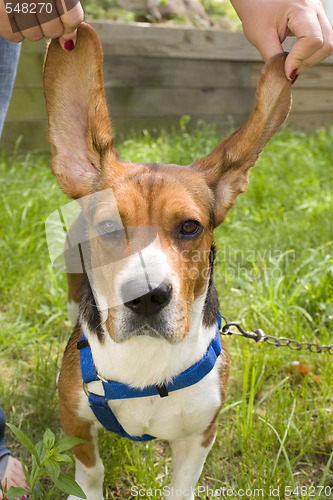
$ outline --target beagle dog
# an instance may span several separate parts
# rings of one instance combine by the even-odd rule
[[[77,44],[71,52],[65,52],[56,40],[50,43],[45,60],[44,84],[49,120],[49,140],[52,146],[51,167],[63,191],[80,205],[81,213],[68,233],[69,240],[80,242],[67,253],[70,304],[80,303],[77,323],[64,354],[58,385],[61,420],[66,434],[85,440],[73,449],[76,461],[76,480],[89,500],[103,500],[103,465],[98,453],[97,430],[101,424],[111,431],[138,441],[157,438],[170,441],[173,453],[173,473],[168,498],[194,500],[195,486],[216,435],[219,411],[225,402],[230,361],[227,349],[220,337],[218,299],[213,277],[215,248],[213,231],[223,222],[237,195],[246,190],[250,169],[256,162],[265,145],[285,120],[291,107],[291,85],[284,73],[285,54],[276,55],[265,66],[257,89],[255,107],[247,122],[205,157],[195,160],[188,166],[158,163],[133,163],[121,160],[114,148],[103,83],[101,43],[94,29],[85,23],[78,30]],[[81,259],[82,272],[70,265],[76,259]]]

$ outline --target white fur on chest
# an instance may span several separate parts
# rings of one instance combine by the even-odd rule
[[[107,333],[102,344],[95,334],[90,332],[86,325],[82,326],[90,345],[93,359],[98,374],[105,379],[125,383],[141,389],[149,385],[160,384],[171,381],[173,377],[192,365],[203,356],[216,333],[216,325],[206,329],[202,324],[202,312],[205,299],[205,294],[195,301],[190,310],[190,317],[191,323],[190,330],[182,341],[176,344],[168,342],[165,338],[155,338],[148,336],[134,336],[122,343],[115,343]]]
[[[219,374],[221,363],[225,362],[221,356],[211,372],[198,383],[178,391],[170,392],[167,397],[153,396],[148,397],[109,401],[109,405],[117,419],[127,433],[133,436],[139,436],[146,434],[171,441],[183,438],[188,435],[201,433],[205,430],[213,419],[221,403],[220,378]],[[88,406],[87,396],[83,392],[80,416],[91,420],[91,411]],[[98,394],[103,395],[102,384],[99,382],[89,384],[89,390]]]
[[[117,419],[128,433],[135,436],[146,434],[171,441],[183,438],[188,435],[201,433],[205,430],[215,415],[221,403],[221,393],[219,383],[218,362],[213,370],[200,382],[192,386],[171,393],[163,399],[158,396],[119,401],[113,401],[109,403]]]
[[[191,328],[185,338],[178,344],[172,344],[165,340],[142,336],[130,338],[122,344],[117,344],[108,336],[103,344],[87,330],[86,335],[90,344],[95,365],[98,372],[103,378],[128,384],[139,388],[167,382],[202,358],[216,333],[216,324],[206,329],[202,324],[202,308],[206,297],[200,297],[194,304],[191,311]],[[158,396],[109,401],[110,406],[120,424],[130,435],[139,436],[146,434],[171,441],[189,435],[203,432],[211,422],[221,403],[219,368],[224,359],[220,356],[211,372],[198,383],[178,391],[171,392],[165,399]],[[97,394],[104,394],[101,382],[93,382],[88,385],[88,390]],[[84,414],[88,411],[91,417],[91,410],[87,408],[87,398],[84,394],[82,408]]]

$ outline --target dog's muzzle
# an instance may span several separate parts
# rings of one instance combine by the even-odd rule
[[[134,279],[123,285],[121,289],[121,294],[124,299],[130,295],[135,291],[138,296],[132,300],[128,301],[124,300],[124,305],[133,312],[142,317],[147,317],[158,313],[169,304],[172,296],[172,286],[165,282],[160,283],[157,287],[154,288],[150,286],[150,290],[146,293],[147,282],[139,282]],[[142,295],[139,295],[140,289],[144,291]]]

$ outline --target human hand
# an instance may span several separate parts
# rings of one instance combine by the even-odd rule
[[[12,42],[20,42],[25,38],[34,41],[40,40],[42,38],[59,38],[60,45],[66,50],[70,50],[74,47],[76,40],[76,31],[83,20],[83,10],[79,0],[47,0],[43,2],[27,0],[23,1],[11,0],[0,0],[0,35]]]
[[[332,27],[319,0],[231,0],[234,7],[243,24],[244,33],[247,38],[259,51],[265,62],[274,55],[283,51],[282,44],[289,31],[296,36],[297,40],[294,44],[285,62],[285,74],[293,83],[305,67],[318,63],[333,53],[333,34]]]

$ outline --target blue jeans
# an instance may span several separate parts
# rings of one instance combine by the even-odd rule
[[[6,422],[4,413],[0,405],[0,480],[3,478],[6,470],[8,459],[10,452],[6,446],[5,436],[5,432]]]
[[[9,104],[12,91],[15,79],[17,68],[21,47],[21,43],[17,44],[17,43],[10,42],[0,36],[0,138],[2,133],[4,123]]]
[[[16,44],[8,41],[0,36],[0,138],[1,135],[6,115],[8,108],[13,87],[15,79],[20,52],[21,48],[21,44]],[[6,446],[5,435],[6,422],[4,412],[0,406],[0,459],[10,453]],[[0,466],[0,479],[3,472],[4,472],[3,467]]]
[[[21,48],[21,44],[9,42],[0,35],[0,138],[2,133],[3,127],[9,104],[15,79],[18,63]],[[6,421],[4,413],[0,405],[0,480],[5,472],[7,463],[7,458],[10,453],[6,445],[5,437]]]
[[[7,447],[6,448],[5,435],[6,422],[4,413],[0,405],[0,459],[4,456],[9,454],[10,453]],[[0,480],[1,478],[1,465],[0,467]]]

